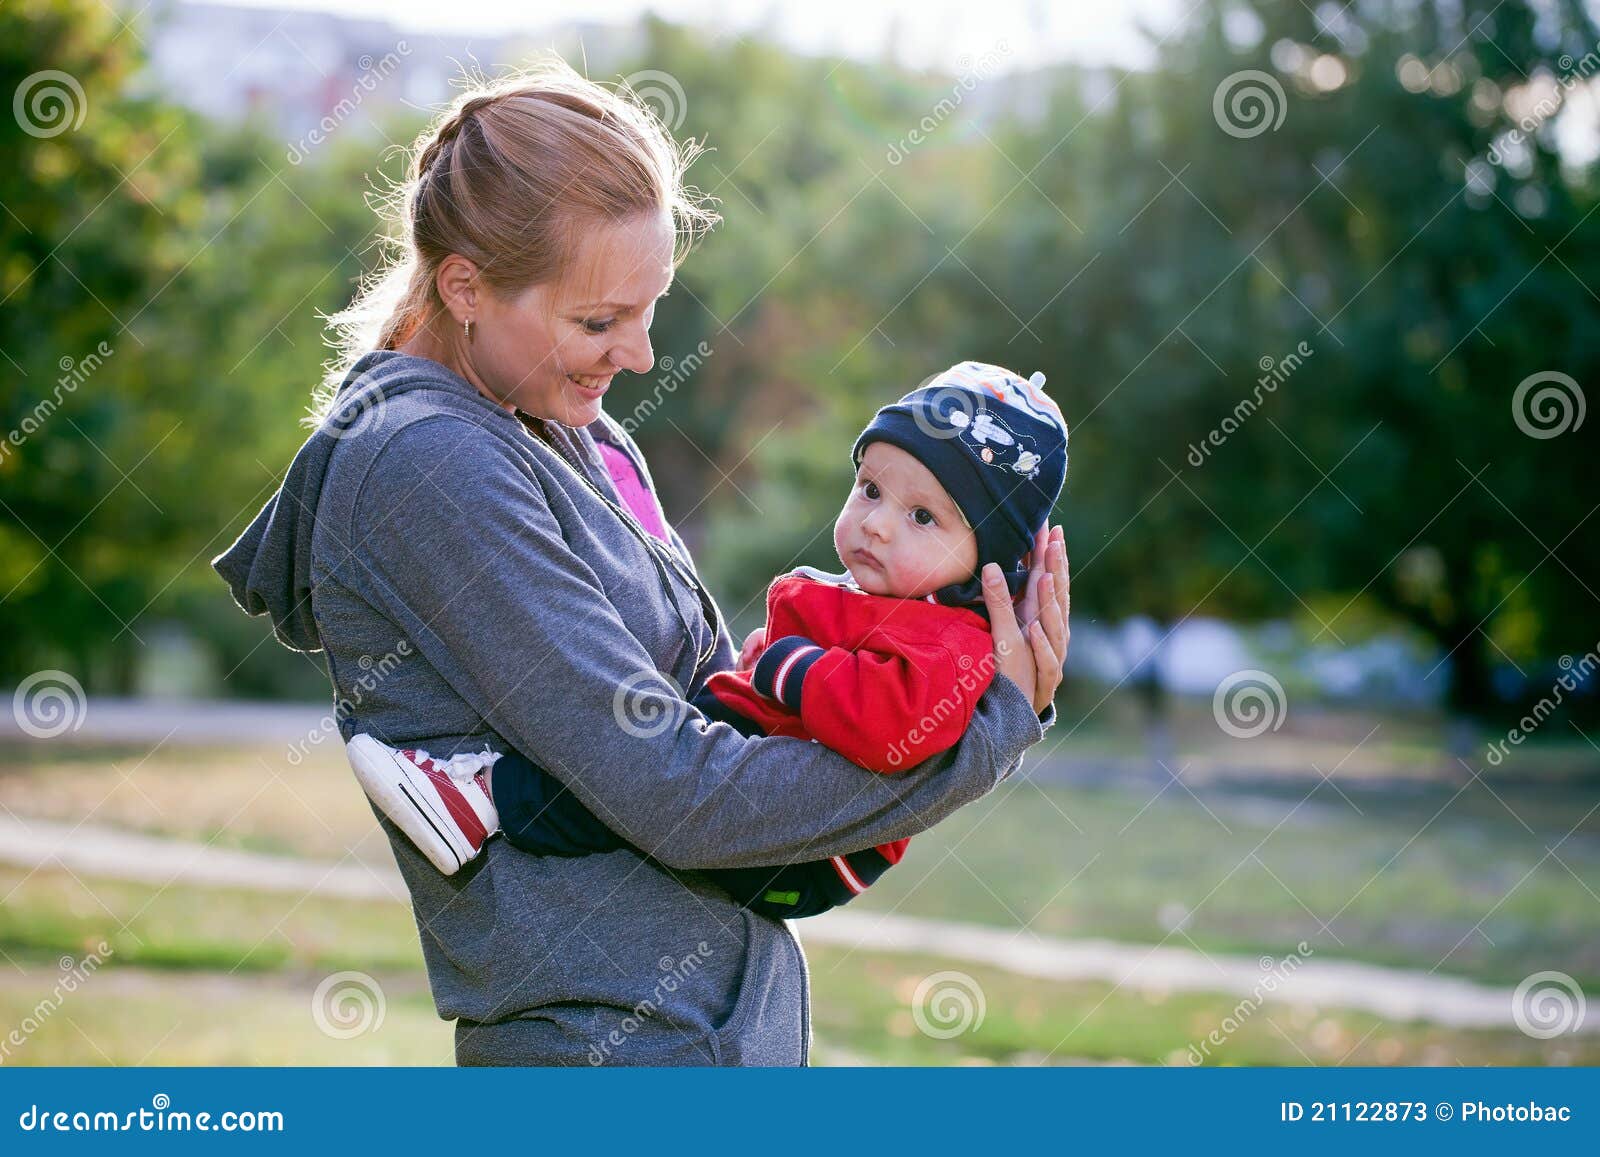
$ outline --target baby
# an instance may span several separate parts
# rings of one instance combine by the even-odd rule
[[[996,365],[964,361],[879,412],[854,443],[855,484],[834,526],[834,547],[847,571],[835,575],[802,566],[776,579],[768,589],[766,631],[753,634],[736,671],[713,674],[691,702],[704,715],[749,735],[782,735],[819,741],[873,773],[898,773],[947,749],[959,741],[994,673],[993,643],[981,591],[981,567],[998,563],[1015,598],[1028,579],[1027,553],[1058,497],[1067,463],[1067,429],[1058,407],[1042,392],[1043,374],[1025,380]],[[347,753],[365,792],[442,873],[451,874],[476,857],[497,830],[514,846],[534,854],[578,855],[629,848],[554,777],[523,754],[487,752],[436,760],[420,749],[396,750],[365,734],[352,738]],[[705,873],[744,906],[775,918],[811,916],[851,900],[900,860],[909,841],[903,839],[851,854],[784,866],[712,870]]]

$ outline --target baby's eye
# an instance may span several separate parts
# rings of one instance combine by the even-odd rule
[[[585,331],[591,334],[598,335],[603,333],[610,329],[614,323],[614,319],[602,321],[597,321],[590,319],[586,319],[581,323]]]
[[[869,481],[864,483],[862,488],[864,496],[875,501],[879,496],[879,491],[875,482]]]
[[[913,517],[918,524],[923,526],[936,525],[936,518],[925,508],[918,507],[913,513]]]

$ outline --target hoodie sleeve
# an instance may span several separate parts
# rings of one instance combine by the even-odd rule
[[[512,443],[467,421],[442,415],[396,430],[366,476],[355,504],[356,562],[370,574],[380,607],[408,632],[419,651],[498,735],[569,786],[582,803],[625,838],[669,866],[683,868],[743,867],[817,859],[912,836],[989,791],[1019,765],[1025,749],[1043,736],[1039,721],[1022,691],[1002,677],[980,701],[967,734],[957,745],[904,776],[872,776],[818,743],[781,737],[748,738],[699,714],[662,678],[590,568],[568,547],[537,476]]]

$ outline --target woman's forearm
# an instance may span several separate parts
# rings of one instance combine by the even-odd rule
[[[731,756],[719,751],[707,766],[709,778],[721,779],[655,838],[651,853],[671,867],[698,869],[758,866],[807,861],[852,852],[923,832],[966,804],[980,798],[1019,767],[1025,750],[1042,735],[1042,726],[1023,692],[1007,680],[997,680],[979,701],[967,733],[954,747],[898,775],[870,773],[814,741],[774,737],[746,740],[721,723],[709,725],[743,745]]]

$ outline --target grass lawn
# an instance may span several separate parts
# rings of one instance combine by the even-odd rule
[[[0,1025],[32,1027],[2,1060],[7,1064],[443,1064],[451,1062],[451,1028],[434,1015],[408,909],[400,905],[340,901],[79,879],[63,873],[6,871],[0,875]],[[884,954],[814,945],[807,948],[813,978],[814,1058],[817,1064],[871,1062],[916,1065],[1082,1063],[1192,1063],[1190,1050],[1238,1010],[1238,997],[1114,989],[1105,983],[1048,983],[936,957]],[[1468,1031],[1383,1022],[1366,1014],[1269,1003],[1252,1010],[1204,1061],[1215,1064],[1600,1064],[1600,1038],[1590,1036],[1540,1043],[1513,1031]],[[313,1013],[313,996],[323,979],[344,969],[367,973],[383,994],[383,1022],[347,1039],[323,1031]],[[966,1030],[945,1038],[917,1027],[918,989],[931,975],[958,971],[970,1010]],[[103,965],[41,1016],[39,1007],[62,976],[58,957],[81,958],[104,940],[112,948]],[[954,1027],[941,1000],[920,1001],[934,1033]]]
[[[417,976],[379,978],[384,994],[382,1019],[360,1035],[344,1038],[322,1032],[311,1012],[312,997],[322,976],[290,972],[268,975],[158,971],[112,966],[100,970],[50,1012],[39,1016],[40,997],[50,993],[60,974],[46,962],[19,970],[0,967],[0,1023],[10,1026],[38,1025],[4,1056],[5,1065],[440,1065],[453,1063],[453,1027],[437,1018],[424,982]]]
[[[1524,744],[1511,748],[1499,768],[1485,762],[1489,743],[1506,738],[1504,730],[1424,712],[1385,713],[1306,704],[1291,693],[1285,710],[1274,715],[1279,725],[1250,738],[1234,738],[1220,728],[1207,698],[1172,698],[1166,722],[1175,769],[1187,764],[1209,777],[1257,777],[1318,767],[1324,774],[1337,770],[1338,782],[1447,782],[1463,775],[1462,758],[1473,769],[1531,782],[1600,788],[1600,750],[1569,725],[1553,723]],[[1106,697],[1102,688],[1081,684],[1058,700],[1059,719],[1054,729],[1029,758],[1089,761],[1148,758],[1148,716],[1137,695],[1124,692]]]
[[[1038,933],[1281,955],[1305,939],[1323,959],[1360,959],[1513,985],[1534,971],[1559,970],[1600,991],[1600,785],[1592,750],[1565,742],[1520,751],[1500,769],[1448,760],[1424,724],[1298,714],[1254,764],[1225,755],[1196,719],[1179,720],[1177,749],[1213,760],[1175,780],[1138,758],[1097,766],[1076,740],[1030,757],[1025,774],[912,842],[907,859],[857,902],[859,908],[1031,929]],[[19,1024],[54,981],[56,959],[109,943],[112,961],[28,1040],[28,1058],[84,1062],[441,1063],[449,1059],[450,1030],[432,1014],[412,918],[405,906],[110,881],[0,867],[0,1024]],[[949,961],[811,946],[817,1060],[924,1064],[1092,1061],[1176,1064],[1235,1008],[1237,997],[1042,982]],[[335,860],[349,853],[387,870],[392,857],[337,747],[324,745],[295,761],[286,748],[148,749],[12,743],[0,745],[0,806],[19,816],[120,827],[251,850]],[[1600,1063],[1600,1037],[1535,1041],[1518,1034],[1385,1024],[1368,1015],[1267,1004],[1243,1021],[1206,1063]],[[347,1041],[326,1036],[310,1020],[310,994],[322,978],[344,969],[376,975],[391,997],[383,1030]],[[986,997],[983,1026],[943,1040],[919,1031],[911,1007],[919,982],[941,969],[965,972]]]
[[[1062,751],[1030,758],[1020,781],[1013,781],[912,842],[906,861],[857,902],[861,907],[1005,926],[1026,925],[1042,935],[1095,936],[1138,942],[1190,943],[1206,950],[1280,954],[1304,939],[1319,952],[1512,984],[1535,970],[1558,969],[1600,987],[1600,782],[1587,777],[1580,757],[1566,747],[1531,768],[1511,761],[1488,777],[1373,784],[1358,776],[1303,780],[1172,781],[1164,772],[1109,784],[1060,783]],[[326,744],[293,763],[286,749],[113,749],[42,743],[0,745],[0,804],[19,815],[124,827],[229,846],[334,860],[347,854],[387,869],[391,855],[338,749]],[[1365,753],[1392,725],[1362,744],[1364,719],[1300,722],[1302,745],[1351,739]],[[1397,743],[1421,744],[1415,725],[1394,725]]]
[[[1008,784],[912,841],[905,860],[856,902],[865,908],[1031,929],[1039,934],[1185,944],[1216,951],[1282,953],[1303,940],[1328,957],[1348,957],[1514,985],[1534,970],[1561,969],[1588,985],[1600,985],[1600,841],[1594,792],[1546,787],[1418,785],[1405,791],[1359,787],[1188,789],[1170,780],[1133,789],[1041,786],[1030,779]],[[1582,830],[1567,834],[1587,814]]]
[[[163,746],[152,754],[146,746],[106,746],[43,742],[0,742],[0,804],[20,816],[124,828],[250,850],[337,861],[350,851],[357,858],[390,868],[393,857],[336,741],[328,741],[293,759],[287,746],[199,747]]]

